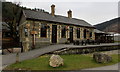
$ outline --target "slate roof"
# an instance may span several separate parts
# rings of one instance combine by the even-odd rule
[[[104,33],[102,34],[106,33],[97,29],[94,29],[94,32],[97,33]]]
[[[63,16],[58,15],[52,16],[51,14],[42,12],[40,11],[24,10],[23,9],[23,13],[27,19],[31,19],[42,20],[56,22],[63,23],[67,24],[76,25],[88,27],[93,27],[94,29],[94,26],[93,26],[86,22],[86,21],[74,18],[70,18]]]

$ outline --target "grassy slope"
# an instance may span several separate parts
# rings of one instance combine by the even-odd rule
[[[19,68],[33,70],[78,70],[86,68],[98,67],[102,66],[111,65],[117,63],[118,63],[118,55],[112,55],[113,59],[113,61],[112,62],[103,64],[97,63],[96,62],[92,60],[92,55],[88,54],[90,55],[61,55],[61,56],[64,60],[64,65],[60,67],[56,68],[53,68],[49,66],[49,57],[51,56],[45,56],[47,55],[39,57],[35,59],[27,60],[23,61],[19,63],[13,64],[5,68],[8,69],[15,69]]]

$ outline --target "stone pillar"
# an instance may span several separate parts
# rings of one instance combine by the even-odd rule
[[[59,25],[57,25],[57,43],[59,43]]]
[[[86,39],[89,39],[89,34],[90,34],[88,29],[85,30],[87,30],[86,35]]]
[[[84,38],[83,37],[83,33],[84,29],[82,28],[80,28],[80,39],[83,40]]]
[[[76,27],[74,25],[73,30],[73,40],[76,40]]]
[[[95,40],[95,33],[96,32],[92,31],[92,40]]]
[[[68,26],[66,26],[66,40],[68,37]]]
[[[60,24],[60,39],[61,37],[61,30],[62,26]]]
[[[68,37],[69,38],[70,38],[70,34],[69,36],[70,32],[70,27],[68,25],[68,33],[67,31],[68,35],[67,33]]]
[[[52,24],[50,24],[50,43],[52,43]]]
[[[39,33],[39,39],[41,36],[41,24],[39,22],[39,30],[38,35]]]

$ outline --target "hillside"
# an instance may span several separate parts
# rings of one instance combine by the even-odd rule
[[[99,30],[107,32],[115,32],[120,33],[120,17],[118,18],[116,18],[102,23],[95,25],[94,26]]]

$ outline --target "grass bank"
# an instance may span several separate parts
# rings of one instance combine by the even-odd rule
[[[115,64],[119,62],[120,62],[119,60],[118,62],[118,55],[116,54],[111,55],[113,60],[111,61],[113,62],[107,63],[102,63],[104,64],[98,63],[96,63],[92,58],[92,54],[88,54],[86,55],[60,55],[64,60],[64,65],[60,67],[56,68],[54,68],[50,66],[49,65],[49,61],[50,55],[47,55],[41,56],[37,58],[29,60],[27,60],[17,63],[11,65],[6,67],[5,70],[12,70],[16,69],[31,70],[78,70],[88,68],[90,68],[104,66]]]

